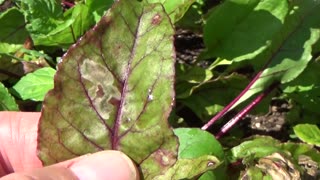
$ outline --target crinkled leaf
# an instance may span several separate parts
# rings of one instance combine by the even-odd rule
[[[52,39],[52,31],[58,31],[55,29],[60,28],[60,33],[63,28],[67,28],[72,22],[68,21],[64,21],[63,16],[63,12],[62,7],[58,1],[54,0],[39,0],[35,1],[31,0],[21,1],[21,7],[24,12],[26,19],[28,23],[27,28],[32,38],[35,45],[56,45],[59,43],[59,39]],[[68,39],[72,39],[67,35],[58,34],[63,37],[66,43],[73,43]]]
[[[318,127],[318,126],[310,124],[300,124],[293,127],[294,132],[298,137],[298,138],[307,143],[310,144],[318,146],[320,146],[320,130]]]
[[[308,0],[304,1],[295,0],[287,2],[286,0],[246,1],[234,0],[236,1],[227,1],[213,12],[207,23],[208,34],[216,34],[215,37],[205,37],[209,42],[206,43],[208,47],[208,52],[212,52],[214,56],[231,60],[238,61],[252,59],[252,63],[259,71],[262,67],[262,63],[268,65],[251,88],[233,107],[266,88],[268,86],[276,81],[283,83],[289,82],[296,78],[306,67],[312,56],[312,46],[319,40],[320,34],[319,26],[320,20],[320,16],[317,10],[320,6],[319,1]],[[240,16],[229,16],[229,20],[224,19],[226,13],[230,13],[226,9],[238,14]],[[217,27],[217,30],[212,30],[213,27]],[[213,39],[212,43],[210,39]]]
[[[149,179],[162,174],[175,163],[177,154],[177,140],[168,124],[167,119],[170,113],[174,98],[173,84],[174,80],[174,58],[173,37],[174,31],[169,18],[161,5],[127,0],[123,0],[115,3],[111,9],[92,30],[88,31],[85,36],[80,39],[78,43],[70,48],[59,65],[54,82],[54,89],[48,93],[45,99],[39,129],[39,156],[46,165],[72,158],[83,154],[96,152],[106,149],[120,150],[132,158],[141,167],[144,178]]]
[[[187,11],[189,8],[196,0],[146,0],[150,3],[161,3],[164,7],[167,13],[170,17],[171,21],[174,23],[176,22],[183,17],[183,16]]]
[[[0,111],[17,111],[19,110],[18,106],[15,101],[15,100],[8,91],[8,90],[0,81]]]
[[[273,177],[273,179],[300,179],[300,174],[301,168],[296,166],[301,163],[301,158],[306,157],[311,158],[310,162],[319,164],[320,160],[320,155],[318,151],[311,146],[306,144],[288,142],[290,143],[282,143],[270,137],[264,136],[256,136],[251,139],[246,141],[235,147],[233,147],[229,153],[229,158],[231,162],[236,162],[234,161],[241,160],[246,166],[246,170],[242,172],[241,177],[245,179],[249,177],[254,178],[257,174],[252,172],[261,172],[265,175],[269,174],[268,175]]]
[[[264,157],[271,154],[275,152],[282,152],[281,148],[277,147],[277,145],[281,143],[280,142],[270,137],[266,136],[259,136],[255,137],[251,140],[246,141],[237,146],[233,147],[230,152],[230,157],[229,157],[231,161],[235,161],[238,159],[243,159],[247,162],[250,162],[255,159],[258,158]]]
[[[62,11],[62,7],[58,1],[54,0],[38,0],[36,1],[28,0],[22,2],[24,12],[28,22],[27,28],[30,33],[35,45],[58,46],[58,45],[67,47],[74,42],[98,20],[101,16],[103,12],[100,8],[104,8],[106,10],[110,7],[112,0],[104,1],[104,5],[99,1],[100,7],[94,6],[90,0],[84,4],[80,2],[70,9],[65,12]]]
[[[249,140],[245,141],[239,145],[232,148],[228,153],[228,157],[232,163],[239,159],[243,159],[245,163],[250,164],[254,163],[254,160],[261,159],[259,158],[265,157],[274,153],[279,153],[282,155],[286,155],[286,158],[290,158],[291,161],[297,164],[301,155],[304,155],[309,157],[320,165],[320,153],[310,145],[306,144],[288,142],[290,143],[282,143],[277,140],[267,136],[256,136]]]
[[[29,100],[38,101],[43,101],[45,95],[49,90],[53,88],[53,77],[56,71],[53,69],[49,67],[45,67],[37,70],[34,72],[28,74],[20,79],[13,87],[13,88],[18,95],[24,100],[31,99]]]

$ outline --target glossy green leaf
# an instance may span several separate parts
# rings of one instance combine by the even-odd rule
[[[189,158],[199,157],[203,155],[213,155],[220,159],[224,159],[224,153],[221,144],[217,141],[213,135],[207,132],[197,128],[178,128],[174,130],[175,135],[178,137],[179,141],[179,152],[178,154],[179,158]]]
[[[265,68],[259,78],[250,89],[233,107],[246,100],[254,94],[260,92],[271,84],[277,81],[282,83],[286,83],[291,81],[301,74],[308,64],[312,57],[312,46],[319,40],[320,34],[319,24],[320,22],[320,16],[317,10],[320,6],[320,2],[312,0],[301,1],[299,0],[288,1],[284,0],[273,0],[259,1],[253,0],[249,1],[237,0],[226,1],[214,11],[213,11],[208,20],[206,33],[214,36],[204,36],[207,40],[206,44],[210,53],[208,56],[214,56],[235,61],[250,60],[257,70],[261,70],[261,68]],[[231,11],[237,15],[231,16],[225,15]],[[229,17],[227,20],[223,17]]]
[[[225,174],[225,169],[221,163],[223,163],[225,158],[223,149],[220,143],[216,140],[214,136],[206,131],[196,128],[178,128],[174,130],[175,135],[178,136],[179,142],[179,146],[178,161],[179,163],[179,159],[187,159],[196,158],[200,157],[204,155],[210,155],[214,156],[220,160],[219,167],[214,169],[213,171],[208,171],[203,174],[199,179],[203,179],[207,178],[207,176],[213,179],[223,178]],[[197,169],[197,165],[192,162],[193,169]]]
[[[14,99],[8,91],[8,90],[0,81],[0,111],[17,111],[19,110],[18,106],[15,101]]]
[[[267,0],[263,1],[257,0],[228,0],[215,8],[210,14],[204,28],[204,40],[208,49],[207,56],[213,56],[238,61],[253,58],[264,50],[270,46],[270,41],[280,29],[288,11],[287,0]],[[232,11],[232,17],[230,14]]]
[[[297,136],[298,138],[307,143],[310,144],[318,146],[320,146],[320,130],[317,125],[307,124],[299,124],[294,127],[293,128],[294,132]]]
[[[13,87],[15,91],[23,100],[27,100],[27,99],[35,101],[43,101],[45,95],[49,90],[53,88],[53,77],[56,71],[54,69],[47,67],[36,70],[37,71],[33,72],[28,74],[20,79]]]
[[[274,39],[270,50],[263,53],[257,58],[262,58],[266,57],[269,58],[270,63],[260,76],[260,77],[246,94],[241,98],[239,102],[243,101],[247,98],[256,93],[259,92],[267,86],[276,81],[280,82],[283,84],[292,81],[304,71],[312,57],[312,47],[320,39],[320,29],[319,25],[320,21],[320,16],[316,9],[320,7],[320,2],[311,0],[302,2],[302,1],[291,1],[291,6],[290,13],[285,21],[279,36],[275,37],[279,39]]]
[[[187,11],[189,8],[196,0],[173,0],[147,0],[147,2],[152,3],[161,3],[164,7],[167,13],[170,17],[171,21],[174,23],[176,22],[183,17],[183,16]]]
[[[96,152],[107,149],[119,150],[125,153],[135,161],[141,169],[144,176],[147,180],[165,173],[176,161],[178,144],[177,139],[168,124],[167,119],[170,113],[174,98],[174,58],[173,37],[174,31],[169,18],[160,4],[147,4],[143,2],[123,0],[115,3],[112,8],[93,29],[87,32],[85,36],[80,39],[78,43],[70,48],[59,65],[54,82],[54,89],[47,94],[44,103],[39,128],[39,156],[46,165],[66,160],[83,154]]]

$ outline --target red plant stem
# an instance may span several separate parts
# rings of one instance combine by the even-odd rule
[[[222,127],[219,132],[216,136],[216,139],[218,139],[222,136],[228,131],[240,120],[251,110],[265,98],[272,90],[278,86],[278,83],[273,83],[275,84],[270,85],[267,89],[258,96],[247,106],[241,111],[233,118]]]
[[[68,7],[73,7],[74,5],[75,4],[67,1],[62,1],[62,5],[63,4]]]
[[[256,75],[243,91],[231,102],[226,106],[217,114],[210,120],[200,129],[205,130],[206,130],[219,119],[224,116],[235,103],[248,91],[255,82],[259,79],[261,74],[262,74],[263,70],[261,71],[259,71]]]

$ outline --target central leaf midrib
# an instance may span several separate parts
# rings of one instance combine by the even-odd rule
[[[132,61],[133,61],[136,49],[136,45],[137,45],[139,29],[141,21],[141,17],[142,17],[144,13],[144,9],[143,8],[140,16],[138,16],[138,21],[135,34],[132,36],[134,36],[134,40],[131,53],[129,58],[127,67],[125,72],[124,81],[121,94],[120,101],[118,108],[118,110],[116,114],[116,118],[114,124],[113,131],[111,135],[112,149],[117,151],[119,143],[118,139],[119,140],[118,136],[120,123],[123,113],[123,107],[125,102],[126,94],[128,83],[128,78],[130,73],[131,65]]]

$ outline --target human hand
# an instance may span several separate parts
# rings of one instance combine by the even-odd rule
[[[104,151],[79,157],[63,162],[49,166],[43,167],[41,162],[36,154],[37,142],[37,133],[40,113],[14,112],[0,112],[0,180],[9,180],[50,179],[58,180],[61,179],[69,180],[84,179],[98,180],[102,179],[131,180],[139,178],[137,171],[132,161],[124,154],[118,151]]]

